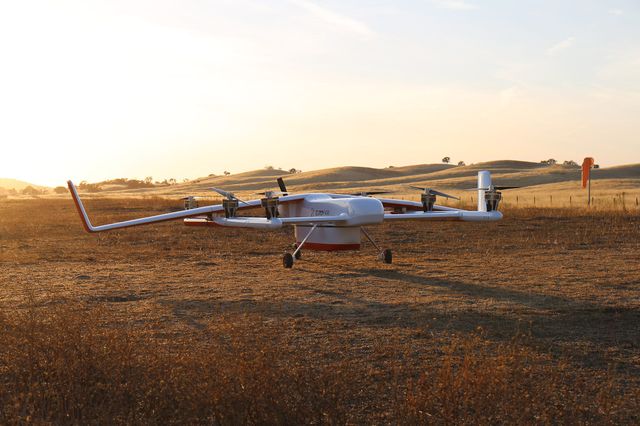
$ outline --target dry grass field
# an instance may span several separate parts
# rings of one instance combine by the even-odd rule
[[[377,239],[394,250],[394,265],[379,263],[370,244],[357,253],[306,253],[291,271],[282,268],[281,255],[292,243],[292,229],[263,233],[240,230],[187,228],[176,222],[93,235],[84,234],[70,198],[41,200],[0,200],[0,423],[117,424],[320,424],[419,424],[637,424],[640,420],[640,222],[639,210],[506,208],[504,221],[493,223],[410,223],[370,229]],[[164,199],[105,199],[87,199],[86,206],[95,224],[167,211],[180,203]]]

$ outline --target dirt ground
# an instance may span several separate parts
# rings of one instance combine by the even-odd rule
[[[6,312],[22,308],[34,297],[43,308],[59,304],[98,305],[108,308],[110,322],[137,327],[153,324],[149,329],[155,338],[171,340],[174,336],[200,338],[205,325],[225,316],[248,315],[265,323],[292,324],[283,331],[309,343],[340,339],[347,357],[372,366],[381,363],[373,349],[380,342],[414,348],[407,362],[442,358],[442,347],[459,336],[479,335],[489,343],[509,342],[517,333],[526,333],[529,348],[596,381],[614,374],[626,385],[637,386],[640,375],[640,219],[638,212],[573,211],[566,209],[509,209],[501,222],[487,224],[454,222],[386,224],[369,230],[382,246],[394,249],[393,265],[378,262],[374,248],[366,242],[360,252],[329,253],[305,251],[292,270],[282,268],[281,255],[293,243],[293,229],[262,232],[184,227],[180,221],[90,235],[85,233],[70,200],[0,200],[0,309]],[[179,205],[160,199],[135,200],[87,200],[87,209],[94,224],[164,212]]]

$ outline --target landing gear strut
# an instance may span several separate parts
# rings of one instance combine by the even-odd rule
[[[318,227],[316,223],[311,229],[304,238],[298,246],[296,243],[296,247],[293,254],[287,252],[283,256],[283,266],[286,268],[292,268],[294,263],[294,259],[298,261],[301,257],[301,250],[305,243],[315,230]]]
[[[363,226],[361,230],[364,235],[369,240],[379,253],[378,258],[387,264],[392,264],[392,251],[389,249],[381,249],[372,238]]]

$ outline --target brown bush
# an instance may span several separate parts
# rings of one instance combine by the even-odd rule
[[[311,339],[294,339],[284,323],[265,323],[256,316],[220,317],[192,337],[154,335],[153,325],[140,329],[130,324],[106,325],[109,315],[103,308],[82,309],[65,305],[45,309],[32,304],[26,309],[0,318],[0,423],[25,422],[67,424],[99,423],[138,424],[339,424],[377,419],[395,423],[490,424],[629,422],[638,420],[639,396],[637,390],[625,395],[611,378],[598,386],[581,379],[562,365],[534,353],[526,342],[518,340],[494,348],[479,336],[457,339],[444,349],[446,355],[436,364],[422,363],[419,378],[411,379],[413,368],[404,363],[395,344],[380,348],[380,356],[393,358],[387,368],[394,374],[374,374],[372,365],[363,365],[344,355],[349,349],[333,342],[315,342]]]

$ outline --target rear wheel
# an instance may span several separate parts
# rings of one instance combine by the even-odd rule
[[[294,261],[292,254],[287,252],[283,256],[283,266],[286,268],[292,268]]]
[[[300,259],[302,254],[300,249],[296,252],[295,253],[295,259],[298,260]],[[298,243],[294,244],[294,251],[298,249]]]
[[[381,257],[384,263],[389,264],[393,263],[392,262],[392,252],[390,249],[386,249],[381,253]]]

